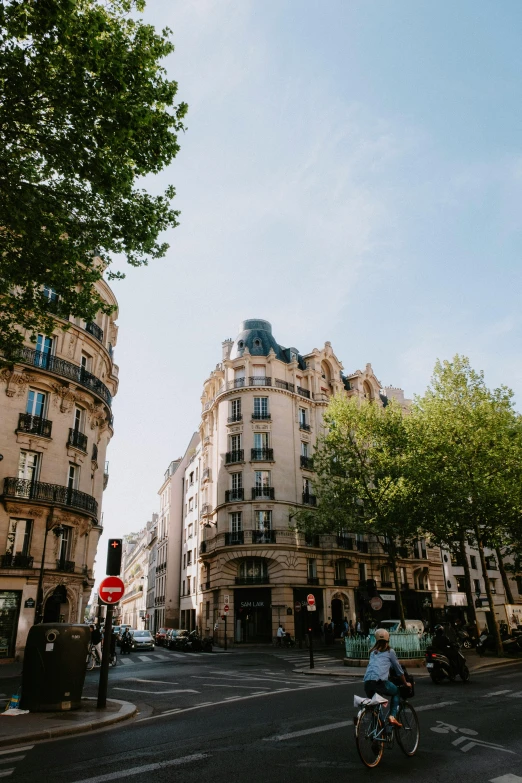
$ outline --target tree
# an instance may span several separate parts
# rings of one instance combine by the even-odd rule
[[[474,371],[466,357],[456,355],[452,361],[437,362],[430,386],[422,397],[415,400],[409,422],[412,457],[410,465],[410,480],[415,483],[418,497],[425,499],[418,507],[424,509],[424,525],[439,544],[460,551],[465,569],[468,606],[474,614],[469,568],[465,548],[466,541],[478,548],[488,602],[495,629],[497,647],[500,655],[502,648],[498,624],[495,620],[494,605],[484,549],[499,546],[508,524],[520,525],[521,509],[522,430],[519,418],[513,408],[513,393],[505,387],[491,390],[486,387],[483,374]]]
[[[161,231],[177,225],[178,213],[170,207],[175,190],[170,185],[162,195],[152,195],[136,184],[147,174],[158,172],[171,162],[179,150],[177,134],[184,129],[185,103],[174,104],[178,83],[168,79],[160,61],[174,50],[166,28],[161,34],[135,17],[145,7],[142,0],[3,0],[0,8],[0,346],[6,356],[14,356],[23,339],[19,329],[48,332],[55,326],[43,288],[53,289],[54,314],[93,319],[97,311],[110,312],[110,307],[102,302],[94,287],[115,254],[124,257],[133,267],[164,255],[168,246],[157,239]],[[108,279],[124,277],[109,270]]]
[[[344,531],[370,533],[377,537],[387,555],[392,571],[402,627],[406,628],[398,564],[400,546],[416,538],[418,528],[411,522],[410,509],[414,499],[405,476],[408,457],[408,434],[402,409],[391,401],[385,408],[374,402],[336,397],[330,403],[325,413],[325,435],[319,440],[314,456],[314,488],[317,498],[317,506],[297,513],[297,528],[310,533],[339,533]]]

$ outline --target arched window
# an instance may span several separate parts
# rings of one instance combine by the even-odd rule
[[[371,386],[368,381],[364,381],[363,386],[363,392],[365,399],[369,400],[373,399],[373,392]]]
[[[268,572],[266,560],[262,558],[250,558],[241,562],[239,566],[239,578],[241,583],[246,584],[250,584],[263,583],[268,581]]]

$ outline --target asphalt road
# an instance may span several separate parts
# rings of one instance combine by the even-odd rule
[[[380,766],[372,771],[362,767],[353,741],[353,694],[364,694],[360,679],[311,677],[293,673],[295,666],[306,661],[305,651],[263,651],[206,654],[176,654],[165,651],[147,655],[143,661],[134,653],[129,662],[111,670],[109,695],[138,704],[140,712],[134,721],[105,731],[37,744],[0,755],[0,777],[15,783],[52,779],[54,783],[99,783],[138,780],[193,783],[208,779],[214,782],[267,783],[297,780],[302,783],[348,780],[357,783],[371,777],[393,783],[404,780],[452,783],[522,783],[522,664],[474,674],[470,682],[433,685],[429,679],[418,678],[414,701],[421,725],[421,745],[414,758],[406,758],[397,746],[386,752]],[[96,671],[87,676],[86,692],[95,694]]]

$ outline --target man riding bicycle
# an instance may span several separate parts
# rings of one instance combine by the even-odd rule
[[[389,680],[390,671],[397,675],[407,687],[411,687],[407,681],[403,669],[400,664],[393,649],[390,648],[388,630],[378,628],[375,632],[375,645],[370,651],[370,659],[364,677],[364,686],[366,695],[371,698],[377,693],[382,696],[390,698],[390,712],[388,720],[391,725],[401,727],[402,725],[396,718],[400,700],[398,687]]]

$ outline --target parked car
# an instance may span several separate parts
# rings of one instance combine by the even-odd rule
[[[185,629],[170,629],[167,638],[166,643],[169,649],[184,649],[188,641],[189,631]]]
[[[155,635],[155,641],[158,646],[166,646],[166,636],[168,632],[173,629],[167,628],[160,628]]]
[[[418,619],[405,619],[406,627],[406,631],[411,632],[415,631],[420,635],[424,634],[424,624],[422,620]],[[398,619],[381,620],[378,627],[386,629],[389,632],[397,631],[400,627],[400,620]]]
[[[131,630],[132,638],[131,650],[154,650],[155,644],[154,640],[149,630]]]

